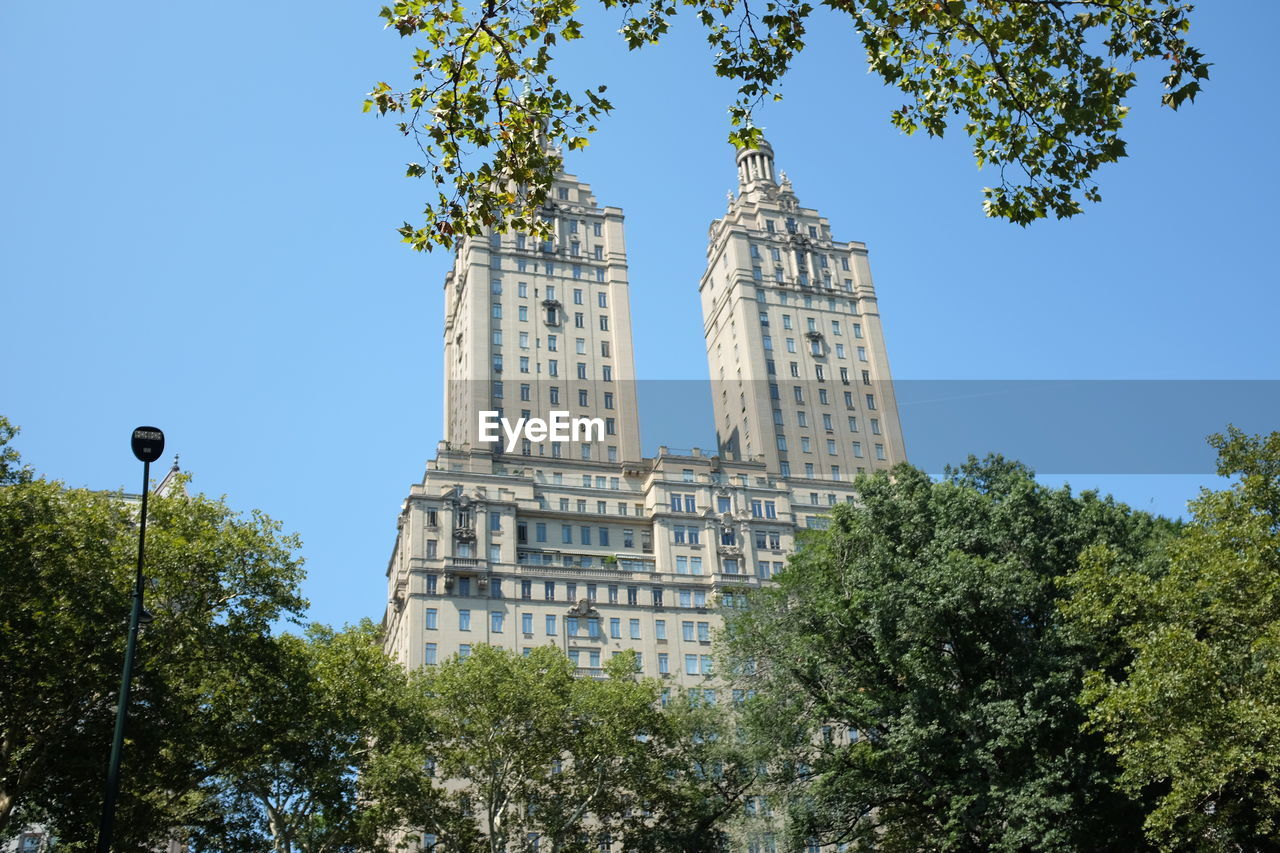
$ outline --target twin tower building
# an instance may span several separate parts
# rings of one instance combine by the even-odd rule
[[[516,233],[469,238],[460,245],[444,284],[445,433],[435,458],[403,504],[388,570],[387,649],[408,667],[434,664],[487,643],[522,652],[548,643],[564,650],[584,677],[601,677],[605,660],[634,649],[642,674],[714,691],[710,641],[723,609],[738,605],[741,591],[765,583],[783,567],[799,529],[823,527],[830,507],[854,499],[854,477],[903,461],[904,448],[866,246],[833,239],[829,222],[815,210],[801,206],[785,173],[776,173],[772,148],[765,142],[737,154],[738,192],[710,228],[706,269],[699,282],[718,448],[642,455],[622,209],[599,206],[588,184],[561,173],[542,212],[555,234],[546,242]]]

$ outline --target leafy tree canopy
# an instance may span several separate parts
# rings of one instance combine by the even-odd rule
[[[7,418],[0,416],[0,485],[7,485],[13,483],[28,481],[31,477],[31,473],[29,469],[21,464],[20,455],[16,449],[8,445],[20,432],[19,428],[11,424]]]
[[[414,699],[410,676],[383,652],[381,630],[366,620],[341,632],[313,624],[302,637],[286,634],[273,639],[252,668],[240,670],[209,686],[208,704],[217,738],[194,747],[208,776],[202,788],[203,800],[187,822],[192,851],[303,853],[363,853],[391,849],[405,812],[404,791],[412,792],[415,810],[430,804],[422,787],[427,765],[425,748],[434,735]]]
[[[1132,793],[1150,792],[1158,798],[1146,822],[1148,835],[1164,849],[1227,851],[1275,850],[1280,836],[1280,432],[1251,437],[1234,428],[1209,440],[1219,453],[1218,474],[1237,479],[1230,489],[1203,492],[1191,505],[1193,519],[1170,549],[1169,560],[1154,567],[1135,562],[1112,547],[1094,547],[1071,582],[1067,612],[1094,642],[1119,634],[1121,650],[1089,673],[1085,695],[1091,730],[1104,734],[1123,771],[1119,781]]]
[[[578,853],[594,851],[602,834],[625,835],[641,801],[633,780],[642,778],[656,748],[651,735],[659,728],[656,684],[635,677],[633,655],[622,655],[608,662],[603,679],[575,677],[575,667],[559,649],[548,646],[534,648],[527,656],[478,644],[464,660],[456,657],[428,670],[421,684],[421,696],[436,733],[429,752],[435,791],[411,824],[436,837],[446,850],[474,853],[541,849]]]
[[[859,842],[887,851],[1143,850],[1141,803],[1114,790],[1118,771],[1097,735],[1080,732],[1085,716],[1077,701],[1085,671],[1098,660],[1098,651],[1077,642],[1059,613],[1059,579],[1073,570],[1082,551],[1101,543],[1138,562],[1166,535],[1169,525],[1088,492],[1078,496],[1038,485],[1026,467],[994,457],[970,462],[938,482],[906,464],[857,481],[860,503],[833,509],[830,528],[807,536],[774,587],[752,595],[752,607],[728,621],[727,653],[742,685],[760,691],[781,756],[792,755],[792,774],[784,778],[793,834],[827,842]]]
[[[1081,211],[1082,202],[1101,200],[1094,172],[1126,154],[1121,132],[1138,65],[1147,60],[1162,69],[1163,103],[1174,109],[1196,96],[1209,72],[1202,53],[1187,41],[1192,5],[1167,0],[825,0],[819,11],[807,0],[599,0],[604,8],[622,12],[621,38],[629,50],[659,42],[683,10],[705,28],[715,74],[740,84],[729,114],[731,143],[748,148],[760,139],[750,115],[764,100],[781,98],[782,81],[816,16],[846,17],[864,48],[870,70],[901,92],[904,103],[890,114],[892,123],[905,132],[941,136],[957,120],[970,139],[977,164],[994,169],[999,182],[984,190],[986,213],[1023,225],[1047,216],[1068,217]],[[488,227],[547,236],[549,226],[537,216],[562,162],[560,149],[580,149],[612,108],[602,84],[578,93],[567,89],[554,72],[557,45],[585,37],[575,0],[401,0],[380,10],[389,27],[413,42],[411,80],[404,88],[379,81],[370,92],[363,109],[397,116],[399,130],[414,141],[422,156],[407,168],[408,177],[426,177],[432,185],[421,228],[406,223],[399,232],[416,250],[451,245]]]
[[[96,839],[117,700],[136,559],[138,506],[121,495],[84,491],[22,473],[0,484],[0,725],[0,836],[31,815],[52,821],[64,843],[90,845]],[[177,490],[149,500],[146,606],[155,619],[142,633],[123,760],[123,782],[116,820],[115,845],[118,850],[150,850],[182,821],[201,778],[192,758],[193,747],[212,737],[203,708],[206,684],[253,664],[273,621],[297,616],[306,606],[298,590],[302,574],[295,536],[281,534],[279,524],[258,512],[246,518],[219,501]],[[21,471],[17,458],[5,454],[6,472]]]

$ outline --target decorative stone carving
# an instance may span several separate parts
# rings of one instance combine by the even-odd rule
[[[567,611],[568,616],[586,617],[597,616],[598,612],[587,598],[580,598],[576,604]]]

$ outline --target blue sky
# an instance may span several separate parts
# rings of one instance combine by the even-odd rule
[[[314,618],[333,623],[380,615],[398,505],[440,439],[441,284],[448,257],[410,253],[393,229],[420,211],[425,185],[401,177],[413,153],[390,124],[360,113],[362,97],[375,81],[404,82],[410,45],[382,28],[375,3],[263,4],[229,0],[203,12],[122,3],[88,21],[57,18],[43,2],[0,4],[0,95],[7,120],[0,142],[0,254],[5,364],[0,386],[0,411],[25,429],[17,446],[40,471],[78,486],[136,488],[140,473],[127,448],[132,426],[161,426],[200,490],[267,511],[304,538]],[[1279,293],[1275,261],[1277,167],[1270,34],[1280,22],[1280,7],[1259,1],[1202,5],[1193,35],[1215,66],[1205,94],[1179,115],[1160,108],[1156,69],[1143,69],[1128,132],[1130,158],[1100,174],[1104,201],[1074,220],[1019,228],[981,216],[981,176],[960,133],[943,141],[902,137],[886,120],[895,96],[869,75],[847,26],[817,26],[785,89],[786,99],[757,115],[803,203],[828,215],[837,237],[868,242],[895,377],[914,380],[1280,380]],[[628,55],[613,34],[617,21],[592,13],[586,40],[565,53],[564,77],[582,87],[605,82],[618,111],[568,167],[627,214],[637,366],[641,378],[701,380],[707,375],[696,286],[705,260],[706,230],[735,180],[725,114],[732,87],[714,79],[694,21],[682,21],[667,44]],[[1208,473],[1133,476],[1114,472],[1066,476],[1075,487],[1101,487],[1140,508],[1178,515]],[[644,411],[647,445],[710,443],[710,427],[698,417],[659,422]],[[1280,428],[1252,407],[1224,404],[1209,421],[1258,431]],[[1082,440],[1108,441],[1105,412],[1084,412]]]

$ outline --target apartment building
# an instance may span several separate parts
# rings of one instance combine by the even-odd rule
[[[699,284],[720,452],[731,458],[764,458],[770,470],[789,480],[847,482],[858,474],[906,459],[866,244],[834,240],[828,219],[800,204],[785,172],[775,181],[773,150],[764,140],[758,148],[738,152],[738,193],[731,196],[726,214],[711,225],[706,270]]]
[[[741,590],[766,583],[784,564],[798,530],[823,526],[829,507],[852,499],[856,474],[890,466],[905,456],[866,245],[834,240],[826,218],[800,205],[785,174],[776,178],[769,144],[737,154],[738,186],[724,217],[711,223],[707,267],[700,284],[719,447],[641,455],[623,212],[599,205],[586,182],[561,174],[543,213],[555,236],[543,242],[515,233],[464,239],[444,283],[444,439],[402,506],[388,568],[387,647],[406,667],[431,665],[487,642],[520,652],[547,643],[563,649],[584,677],[599,677],[609,656],[634,649],[642,674],[709,691],[716,690],[710,641],[724,609],[738,605]],[[511,422],[545,419],[558,410],[598,426],[557,442],[537,430],[490,442],[480,423],[486,412]]]

